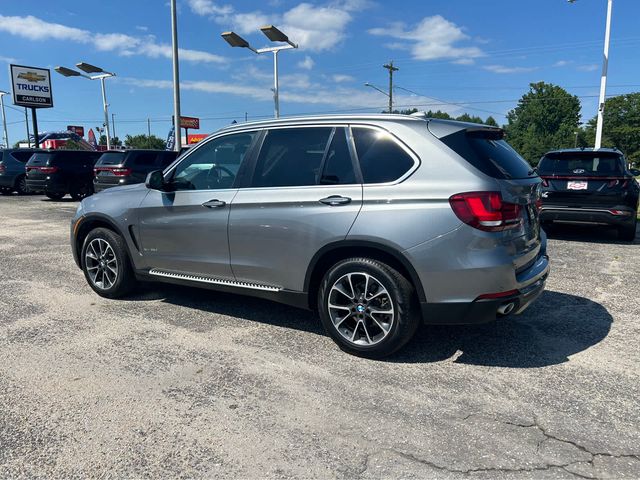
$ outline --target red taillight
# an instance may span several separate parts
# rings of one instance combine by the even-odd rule
[[[132,173],[132,169],[123,167],[96,167],[98,168],[94,168],[94,175],[99,175],[97,174],[101,171],[107,171],[112,173],[116,176],[127,176],[131,174]]]
[[[6,168],[4,164],[0,162],[0,174],[4,174],[6,172]]]
[[[50,174],[54,173],[58,171],[58,168],[54,166],[45,166],[43,167],[35,167],[35,169],[36,169],[42,173],[46,174]]]
[[[544,187],[548,187],[549,185],[548,179],[544,178],[542,180],[542,186]]]
[[[612,188],[619,184],[619,180],[615,179],[613,179],[609,181],[607,185],[608,188]]]
[[[467,224],[475,228],[485,231],[501,231],[518,227],[523,223],[520,215],[521,209],[520,205],[503,202],[500,192],[467,192],[454,195],[448,199],[451,207],[458,218]]]

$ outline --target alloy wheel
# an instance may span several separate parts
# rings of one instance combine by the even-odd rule
[[[383,284],[376,278],[370,274],[363,272],[354,272],[343,275],[333,284],[328,297],[328,312],[334,328],[349,342],[358,345],[373,345],[378,343],[388,336],[395,319],[395,311],[391,296]]]
[[[118,265],[116,256],[114,251],[110,244],[105,240],[101,238],[94,238],[87,246],[85,253],[85,268],[93,285],[102,290],[108,290],[114,285],[118,277]]]

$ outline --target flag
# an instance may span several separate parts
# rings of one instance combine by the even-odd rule
[[[174,150],[175,144],[175,128],[173,125],[169,132],[166,143],[166,150],[170,151]]]
[[[88,141],[91,146],[94,150],[97,150],[97,143],[95,135],[93,131],[93,129],[90,129],[88,133]]]

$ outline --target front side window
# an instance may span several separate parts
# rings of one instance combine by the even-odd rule
[[[393,138],[389,133],[380,130],[367,128],[354,128],[353,133],[355,146],[363,177],[364,183],[385,183],[397,180],[410,170],[414,164],[414,160]]]
[[[211,141],[199,147],[178,164],[174,171],[171,183],[174,190],[202,190],[232,188],[240,167],[248,152],[256,132],[248,132],[225,136]]]
[[[308,128],[289,128],[269,130],[263,143],[257,162],[252,184],[253,187],[276,187],[318,185],[321,174],[322,163],[329,139],[333,129],[329,127],[312,127]]]

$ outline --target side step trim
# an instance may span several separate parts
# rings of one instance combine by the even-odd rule
[[[154,268],[149,271],[149,275],[169,278],[173,278],[181,280],[185,280],[204,283],[220,285],[258,290],[276,292],[282,290],[282,288],[273,286],[237,281],[197,275],[174,272]]]

